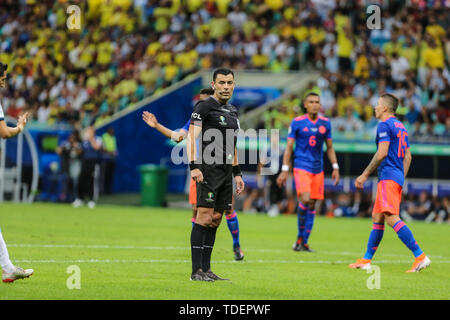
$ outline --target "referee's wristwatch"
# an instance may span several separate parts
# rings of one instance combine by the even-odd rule
[[[239,176],[243,177],[242,176],[242,173],[239,165],[236,165],[232,167],[232,172],[234,177]]]
[[[200,165],[196,163],[193,161],[192,160],[189,164],[190,170],[191,171],[195,169],[200,169]]]

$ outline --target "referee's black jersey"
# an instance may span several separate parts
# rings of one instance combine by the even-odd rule
[[[232,164],[234,157],[234,152],[236,144],[238,131],[240,128],[237,109],[233,106],[229,104],[223,104],[212,97],[209,98],[196,104],[191,117],[191,124],[202,127],[201,136],[201,161],[204,164]]]

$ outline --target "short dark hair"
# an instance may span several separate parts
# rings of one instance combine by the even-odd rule
[[[215,70],[213,74],[213,81],[215,81],[217,77],[218,74],[227,75],[232,74],[234,79],[234,73],[231,69],[227,68],[219,68]]]
[[[199,94],[204,95],[212,95],[214,94],[214,90],[210,87],[206,87],[206,88],[201,89],[199,93]]]
[[[314,92],[308,92],[304,97],[303,101],[304,100],[305,100],[310,96],[315,96],[320,97],[319,94],[318,94]]]
[[[301,101],[300,106],[303,111],[306,112],[305,102],[308,97],[311,96],[315,96],[320,97],[319,94],[318,94],[314,92],[310,91],[311,92],[306,93]]]
[[[3,76],[3,73],[7,70],[8,66],[7,64],[4,64],[0,62],[0,75]]]
[[[395,113],[398,107],[399,103],[399,99],[395,96],[391,94],[387,93],[385,93],[380,96],[380,98],[381,98],[385,101],[388,107],[391,112]]]

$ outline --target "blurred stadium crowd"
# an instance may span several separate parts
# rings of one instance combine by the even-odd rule
[[[308,90],[319,92],[324,114],[331,118],[334,137],[373,139],[377,121],[373,117],[373,107],[382,91],[393,93],[402,100],[398,113],[410,132],[410,140],[426,142],[448,142],[450,138],[450,18],[448,1],[430,0],[355,1],[325,0],[88,0],[69,1],[81,7],[82,29],[73,31],[67,29],[67,1],[0,0],[0,61],[9,65],[8,88],[1,93],[0,101],[6,114],[15,117],[24,110],[33,110],[34,122],[43,126],[62,125],[78,129],[100,123],[112,115],[199,70],[225,66],[235,70],[256,69],[277,72],[301,70],[321,70],[321,75],[317,82],[310,83]],[[268,128],[280,128],[286,131],[293,117],[301,114],[301,93],[295,93],[264,113],[258,126]],[[368,29],[366,9],[368,4],[379,4],[382,9],[381,29]]]
[[[67,28],[67,1],[3,0],[0,10],[0,60],[10,65],[9,91],[2,96],[2,104],[8,115],[15,116],[24,109],[33,109],[36,122],[46,124],[65,123],[81,128],[95,121],[100,122],[109,116],[198,70],[226,66],[235,69],[261,69],[276,72],[309,68],[323,70],[320,79],[311,85],[311,89],[320,93],[324,114],[333,117],[335,131],[351,137],[358,131],[370,132],[376,126],[372,108],[380,93],[386,91],[396,94],[403,101],[399,113],[411,127],[412,135],[425,141],[450,136],[450,92],[449,88],[450,16],[447,1],[377,1],[382,8],[381,29],[370,30],[367,26],[366,1],[224,0],[91,0],[69,2],[81,6],[82,30],[69,32]],[[286,127],[293,116],[301,113],[298,96],[294,95],[265,114],[262,123],[265,127]]]
[[[383,10],[383,30],[368,30],[365,18],[354,14],[365,10],[350,11],[346,8],[330,11],[324,20],[317,16],[317,24],[322,27],[323,39],[315,44],[311,41],[301,42],[303,50],[297,51],[301,61],[307,61],[316,69],[321,70],[321,75],[317,82],[310,83],[307,91],[313,91],[320,94],[323,113],[331,118],[335,137],[342,137],[350,139],[373,139],[378,121],[373,116],[373,108],[382,92],[394,93],[402,101],[396,113],[407,127],[411,141],[430,142],[450,142],[450,77],[449,68],[450,46],[450,8],[439,7],[439,1],[432,1],[436,8],[425,8],[418,6],[404,6],[389,10]],[[287,128],[292,118],[303,112],[301,108],[301,94],[292,94],[279,104],[270,109],[261,120],[260,127]]]

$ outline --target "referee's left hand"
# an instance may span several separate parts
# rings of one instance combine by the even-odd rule
[[[196,168],[191,171],[191,178],[195,180],[193,181],[199,182],[197,183],[202,183],[203,181],[203,175],[201,171],[199,170],[201,169]]]
[[[238,195],[242,193],[245,187],[244,181],[243,180],[241,176],[237,176],[235,177],[236,189],[236,194]]]

